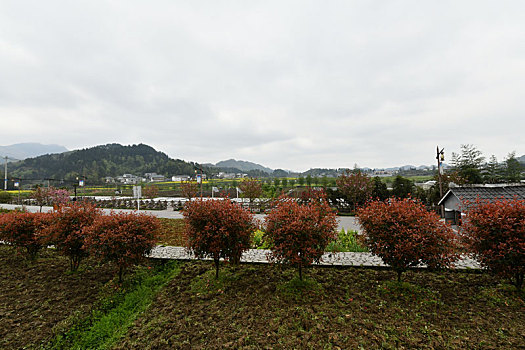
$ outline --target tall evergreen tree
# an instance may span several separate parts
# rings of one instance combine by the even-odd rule
[[[517,160],[515,156],[515,152],[510,152],[505,160],[505,177],[506,181],[511,182],[519,182],[521,179],[521,172],[523,171],[523,167],[521,163]]]
[[[486,183],[497,183],[501,182],[502,176],[502,168],[500,164],[499,164],[495,155],[492,155],[489,160],[489,162],[485,165],[483,178]]]
[[[373,178],[372,199],[384,200],[389,197],[389,192],[385,183],[381,181],[380,177],[377,176]]]
[[[477,149],[474,145],[467,144],[463,144],[461,147],[461,154],[452,153],[452,165],[454,169],[458,172],[461,177],[465,179],[467,183],[471,184],[482,183],[483,181],[481,173],[482,166],[485,159],[481,151]]]
[[[394,180],[393,183],[393,188],[392,193],[395,197],[400,198],[406,198],[410,195],[414,193],[414,183],[409,179],[403,177],[399,175],[397,175]]]

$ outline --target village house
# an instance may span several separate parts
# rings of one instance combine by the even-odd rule
[[[185,181],[189,181],[191,180],[191,176],[187,175],[175,175],[171,177],[172,181],[177,182]]]
[[[452,186],[439,202],[438,205],[443,205],[445,210],[445,220],[455,225],[460,225],[468,205],[472,205],[478,199],[482,201],[492,201],[500,199],[514,199],[525,200],[525,185],[474,185],[459,187]]]
[[[139,177],[132,174],[124,174],[124,175],[117,177],[117,179],[120,183],[127,184],[135,184],[140,183],[142,179]]]

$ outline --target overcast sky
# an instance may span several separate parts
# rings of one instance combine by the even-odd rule
[[[27,142],[52,143],[75,149],[115,142],[125,144],[145,143],[173,157],[196,162],[215,162],[231,158],[252,161],[270,167],[303,171],[313,167],[384,167],[404,165],[434,164],[436,144],[444,148],[449,161],[451,151],[458,152],[461,144],[474,144],[488,157],[494,153],[501,161],[510,151],[525,155],[525,1],[419,1],[304,1],[171,1],[53,1],[0,0],[0,145]]]

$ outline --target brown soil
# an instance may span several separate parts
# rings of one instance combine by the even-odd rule
[[[115,268],[107,265],[95,267],[91,264],[82,263],[79,272],[69,273],[69,261],[52,249],[43,250],[36,261],[28,262],[23,255],[17,255],[15,248],[0,245],[0,349],[38,348],[42,342],[49,340],[57,330],[68,326],[67,320],[75,315],[85,316],[99,296],[99,292],[104,284],[114,276]]]
[[[406,284],[400,285],[392,282],[396,277],[392,271],[357,268],[311,268],[306,274],[315,281],[305,288],[294,287],[289,282],[295,274],[295,270],[265,265],[242,265],[233,272],[228,269],[221,269],[222,279],[217,285],[214,281],[211,262],[192,262],[185,265],[182,272],[159,295],[149,310],[135,324],[116,349],[212,349],[227,348],[272,349],[310,348],[314,349],[385,348],[464,349],[468,348],[501,349],[525,348],[525,308],[524,297],[488,274],[449,272],[411,271],[403,275]]]

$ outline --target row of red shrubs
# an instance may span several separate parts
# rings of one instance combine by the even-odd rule
[[[456,234],[449,225],[440,221],[436,214],[428,212],[420,202],[409,199],[395,199],[383,202],[376,201],[369,203],[357,211],[358,219],[366,234],[366,242],[371,252],[379,256],[398,273],[398,280],[403,271],[422,262],[432,268],[451,267],[461,253],[472,255],[481,265],[495,273],[507,278],[520,290],[523,285],[523,278],[525,271],[525,201],[504,199],[491,202],[478,200],[465,205],[466,217],[463,225]]]
[[[130,213],[113,213],[109,215],[102,215],[102,211],[89,202],[79,202],[68,207],[62,206],[55,211],[50,213],[9,212],[0,216],[0,239],[9,244],[25,250],[31,259],[35,259],[40,249],[45,246],[54,245],[58,251],[69,258],[72,272],[77,270],[82,260],[90,255],[95,257],[104,262],[114,262],[118,266],[120,282],[124,269],[141,261],[144,257],[155,246],[159,224],[156,218],[144,214]]]
[[[451,267],[461,253],[471,254],[485,267],[496,273],[509,278],[518,289],[522,288],[525,269],[525,201],[513,200],[502,200],[491,203],[478,201],[470,206],[468,219],[460,232],[456,233],[435,214],[428,212],[422,204],[416,200],[408,198],[383,201],[372,201],[357,210],[358,220],[364,230],[366,243],[370,251],[381,258],[396,271],[400,280],[401,274],[409,268],[424,264],[434,269]],[[299,201],[283,196],[279,198],[266,218],[265,227],[265,237],[272,249],[270,259],[290,264],[298,267],[302,279],[302,268],[320,259],[328,243],[335,238],[336,219],[335,214],[328,206],[323,193],[311,192],[308,198]],[[250,246],[250,238],[255,226],[253,215],[230,201],[195,201],[183,212],[188,224],[188,247],[199,257],[210,257],[215,261],[217,277],[220,258],[236,262]]]
[[[286,196],[280,196],[266,218],[265,239],[270,241],[272,252],[271,259],[298,267],[300,276],[302,279],[302,267],[310,265],[314,261],[319,261],[328,243],[336,238],[336,213],[329,207],[321,192],[314,191],[304,204]],[[259,224],[255,222],[254,215],[237,204],[227,200],[217,200],[211,201],[197,200],[187,204],[183,213],[187,223],[187,246],[198,257],[208,257],[214,260],[216,268],[216,278],[219,272],[219,260],[222,258],[234,263],[239,261],[243,252],[250,248],[251,237]]]

